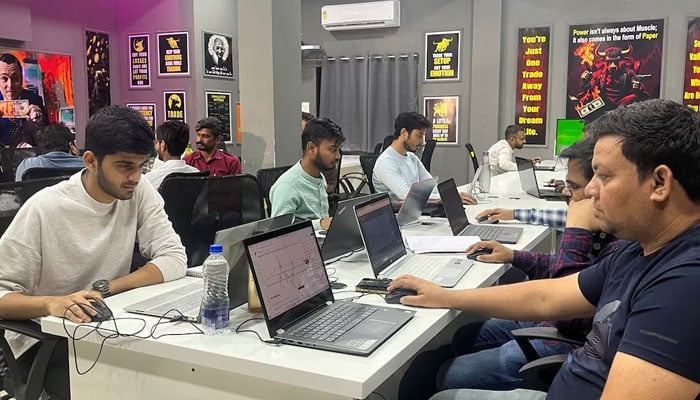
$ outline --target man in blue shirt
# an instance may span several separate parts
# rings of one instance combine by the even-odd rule
[[[37,138],[40,156],[25,159],[18,165],[16,172],[16,181],[21,181],[23,173],[31,168],[84,168],[84,163],[82,157],[78,157],[79,151],[74,142],[72,132],[62,123],[53,123],[41,129],[37,134]]]
[[[553,382],[548,394],[525,390],[496,393],[470,390],[449,390],[433,396],[433,400],[490,398],[513,399],[694,399],[700,394],[700,321],[697,317],[697,305],[700,301],[700,144],[700,116],[681,104],[668,100],[657,99],[621,107],[599,118],[589,129],[597,140],[592,164],[595,174],[585,190],[592,197],[595,216],[603,230],[631,242],[590,268],[562,278],[472,290],[450,291],[414,277],[406,276],[394,280],[389,289],[404,287],[415,289],[418,295],[402,297],[401,302],[408,305],[457,308],[502,318],[538,321],[593,316],[593,326],[584,346],[572,352]]]

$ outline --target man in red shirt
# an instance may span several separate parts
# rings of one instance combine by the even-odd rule
[[[186,164],[193,166],[201,171],[209,170],[211,176],[233,175],[242,173],[242,169],[240,159],[234,155],[217,150],[218,143],[222,140],[221,133],[221,124],[217,118],[205,118],[197,122],[195,129],[197,134],[196,141],[197,151],[189,155],[184,158]]]

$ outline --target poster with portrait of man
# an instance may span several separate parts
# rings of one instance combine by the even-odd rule
[[[204,50],[204,77],[212,77],[234,79],[233,62],[233,48],[232,37],[221,34],[203,31],[204,38],[203,42]]]

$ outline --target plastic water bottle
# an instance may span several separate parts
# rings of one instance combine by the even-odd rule
[[[481,189],[482,193],[487,193],[490,191],[491,177],[491,173],[489,159],[489,152],[484,150],[482,160],[482,170],[479,178],[479,182]]]
[[[210,247],[210,254],[204,262],[203,266],[204,278],[204,293],[201,310],[201,320],[204,333],[212,335],[225,333],[228,331],[229,317],[228,277],[229,273],[229,266],[222,254],[223,248],[222,244],[212,244]]]

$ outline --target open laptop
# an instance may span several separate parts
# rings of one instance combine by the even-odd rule
[[[429,198],[437,183],[438,177],[433,177],[420,181],[414,182],[411,186],[396,216],[398,224],[402,226],[418,222],[424,208],[428,202]]]
[[[362,249],[364,245],[362,239],[354,212],[354,205],[368,200],[369,198],[379,196],[379,194],[370,195],[357,197],[339,202],[337,206],[325,238],[322,243],[321,252],[324,261],[328,261],[347,254],[356,250]]]
[[[522,190],[531,195],[540,198],[550,200],[558,200],[565,201],[567,197],[552,189],[543,189],[538,186],[536,174],[532,161],[526,158],[516,157],[516,162],[521,183]]]
[[[215,243],[222,244],[224,250],[223,254],[229,264],[228,291],[230,310],[247,302],[248,294],[248,275],[249,267],[242,240],[250,236],[290,225],[293,219],[293,214],[286,214],[280,216],[252,222],[218,231],[215,236]],[[124,311],[140,314],[161,317],[165,315],[170,318],[181,317],[184,321],[199,322],[200,316],[200,309],[204,288],[203,281],[198,281],[138,302],[125,307]]]
[[[523,228],[517,227],[510,227],[496,226],[491,224],[487,225],[473,225],[469,223],[468,219],[454,180],[451,178],[438,184],[438,188],[451,230],[455,236],[477,236],[483,240],[495,240],[502,243],[516,244],[523,232]]]
[[[328,277],[310,220],[246,239],[244,243],[255,281],[270,337],[285,343],[307,347],[358,355],[368,355],[411,319],[416,312],[407,310],[356,303],[351,301],[341,301],[335,302]]]
[[[473,262],[467,259],[466,255],[438,256],[418,254],[408,254],[397,222],[388,195],[384,195],[355,206],[355,213],[369,259],[376,277],[380,278],[393,278],[405,274],[411,274],[425,279],[444,287],[454,287],[470,268]]]

